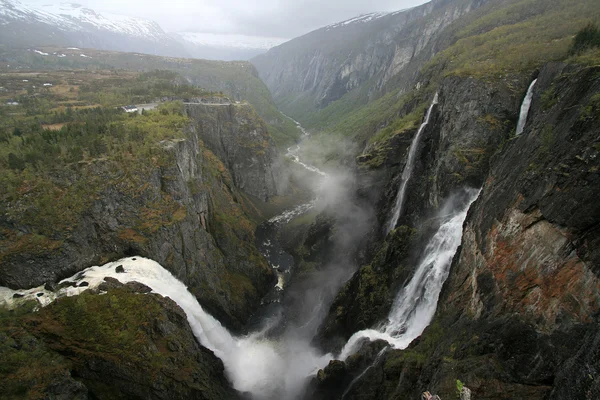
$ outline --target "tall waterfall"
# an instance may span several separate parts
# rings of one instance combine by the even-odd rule
[[[538,79],[534,79],[531,83],[529,87],[520,109],[520,113],[518,122],[516,130],[516,135],[520,135],[524,130],[527,120],[528,115],[530,108],[533,95],[533,90],[536,83]]]
[[[401,214],[404,201],[407,184],[412,175],[416,155],[421,136],[429,122],[433,108],[438,102],[438,93],[436,93],[432,102],[428,110],[424,121],[419,128],[410,146],[408,158],[401,177],[401,181],[392,214],[392,218],[390,219],[385,232],[387,234],[394,229]]]
[[[441,288],[448,275],[451,262],[461,242],[462,236],[462,227],[469,208],[479,194],[478,190],[466,189],[464,194],[450,198],[442,209],[441,224],[437,231],[429,241],[424,250],[417,268],[410,282],[398,293],[388,317],[388,321],[382,328],[359,331],[352,336],[340,354],[339,359],[343,360],[356,351],[363,339],[375,340],[379,339],[386,340],[395,348],[401,349],[405,348],[417,337],[421,334],[431,321],[435,312]]]

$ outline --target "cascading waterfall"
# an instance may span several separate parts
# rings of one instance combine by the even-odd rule
[[[386,235],[395,228],[402,211],[407,185],[407,184],[411,177],[414,168],[414,164],[419,143],[420,143],[420,137],[428,124],[434,107],[438,102],[438,94],[437,91],[428,110],[424,121],[419,128],[413,140],[409,149],[409,153],[406,164],[402,173],[400,186],[397,194],[395,203],[392,214],[392,217],[386,227]]]
[[[520,113],[518,122],[516,130],[516,135],[520,135],[524,130],[527,120],[528,115],[530,108],[533,95],[533,90],[536,83],[538,79],[534,79],[531,83],[529,87],[520,109]]]
[[[36,300],[48,304],[58,297],[76,295],[87,289],[98,287],[105,277],[112,277],[123,283],[135,281],[145,284],[155,292],[173,299],[185,312],[192,331],[202,345],[211,350],[223,361],[227,374],[235,389],[242,392],[249,392],[257,399],[276,399],[293,398],[303,387],[305,379],[326,365],[332,356],[317,354],[308,343],[284,338],[277,341],[268,339],[260,332],[240,337],[233,336],[220,322],[204,311],[194,296],[188,291],[187,287],[159,264],[152,260],[140,257],[131,257],[103,265],[91,267],[61,282],[75,282],[77,286],[85,280],[90,286],[78,287],[67,287],[55,292],[50,292],[41,287],[28,290],[13,290],[6,288],[0,288],[0,304],[9,305],[14,302],[13,295],[18,292],[22,297],[16,301]],[[116,266],[122,266],[124,272],[116,273]],[[43,292],[43,296],[37,296]]]
[[[395,348],[400,349],[406,348],[429,325],[437,307],[437,303],[442,286],[448,275],[451,262],[461,242],[463,224],[470,206],[478,196],[479,190],[466,189],[467,201],[463,201],[458,206],[454,204],[456,198],[451,198],[442,210],[450,211],[441,217],[441,225],[429,242],[424,250],[417,268],[410,282],[398,293],[388,317],[388,321],[382,328],[359,331],[352,336],[344,347],[338,358],[344,360],[356,351],[363,339],[376,340],[380,339],[385,340]]]
[[[192,331],[202,345],[211,350],[223,361],[227,375],[233,386],[237,391],[250,393],[253,399],[295,399],[302,393],[307,379],[325,366],[334,356],[320,354],[310,344],[311,338],[299,337],[292,332],[285,332],[276,338],[268,337],[266,333],[271,329],[272,325],[263,326],[260,330],[245,336],[237,337],[231,334],[220,322],[204,311],[194,296],[188,291],[187,287],[159,264],[152,260],[140,257],[131,257],[99,266],[91,267],[61,282],[76,282],[75,286],[68,286],[56,292],[47,291],[42,287],[26,290],[15,291],[7,288],[0,287],[0,305],[10,305],[16,301],[35,300],[43,307],[59,297],[77,295],[85,290],[98,287],[106,277],[112,277],[123,283],[135,281],[145,284],[155,292],[173,299],[185,312]],[[267,222],[274,225],[285,224],[295,217],[309,211],[316,203],[316,199],[308,203],[286,211]],[[288,155],[293,161],[309,171],[317,174],[325,180],[329,177],[324,172],[301,161],[297,153],[300,147],[296,146],[288,149]],[[125,272],[116,273],[116,266],[122,266]],[[13,298],[15,292],[22,296],[17,300]],[[284,289],[280,278],[278,289]],[[83,280],[89,284],[78,287]],[[299,129],[306,135],[306,131],[298,124]],[[265,243],[267,249],[270,243]]]

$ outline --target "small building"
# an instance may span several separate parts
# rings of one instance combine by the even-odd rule
[[[43,86],[46,87],[51,87],[54,85],[50,83],[44,83]]]

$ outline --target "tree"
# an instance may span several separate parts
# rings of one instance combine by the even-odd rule
[[[600,30],[594,23],[590,23],[579,31],[576,35],[569,51],[569,55],[574,55],[595,47],[600,47]]]

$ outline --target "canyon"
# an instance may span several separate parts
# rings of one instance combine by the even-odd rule
[[[595,2],[484,0],[435,0],[407,11],[363,17],[326,27],[276,47],[246,63],[151,61],[181,75],[170,80],[223,93],[196,99],[174,95],[160,100],[175,101],[174,111],[158,111],[130,118],[183,118],[177,136],[154,142],[147,156],[131,163],[108,156],[66,164],[46,174],[61,189],[83,179],[95,196],[73,214],[69,229],[49,229],[35,220],[25,168],[10,173],[24,175],[15,197],[7,197],[0,220],[0,302],[7,307],[0,349],[14,371],[41,371],[27,382],[7,373],[13,394],[30,385],[49,398],[418,399],[424,391],[448,398],[501,399],[591,399],[600,395],[598,312],[600,308],[600,205],[594,201],[600,190],[600,67],[597,47],[572,54],[570,44],[589,16],[600,17]],[[104,60],[115,67],[134,62],[130,56],[112,54]],[[113,349],[125,348],[121,367]],[[545,28],[534,40],[528,34]]]

